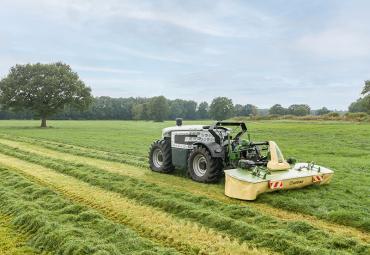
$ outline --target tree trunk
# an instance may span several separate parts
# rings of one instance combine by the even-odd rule
[[[46,121],[46,117],[42,117],[41,120],[41,128],[46,128],[47,126]]]

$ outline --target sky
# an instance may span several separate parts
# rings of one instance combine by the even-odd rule
[[[68,64],[92,90],[94,96],[129,97],[148,97],[163,95],[171,99],[179,98],[210,102],[214,97],[223,96],[232,98],[234,103],[246,104],[251,103],[263,109],[278,103],[287,106],[297,103],[307,103],[313,108],[327,107],[331,109],[344,110],[359,97],[365,80],[370,79],[370,1],[322,0],[289,1],[275,0],[254,1],[210,0],[137,0],[133,1],[117,0],[0,0],[0,78],[5,77],[14,64],[63,62]]]

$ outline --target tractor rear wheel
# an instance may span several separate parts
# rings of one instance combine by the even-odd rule
[[[206,183],[217,182],[222,174],[222,162],[220,158],[213,158],[207,149],[203,147],[197,147],[191,152],[188,158],[188,173],[194,181]]]
[[[170,142],[167,138],[162,140],[158,140],[154,142],[151,146],[149,153],[149,163],[151,170],[155,171],[156,172],[169,173],[173,171],[174,169],[174,165],[173,167],[172,162],[171,149]]]

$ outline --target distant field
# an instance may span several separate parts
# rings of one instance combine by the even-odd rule
[[[0,246],[21,243],[30,254],[37,254],[43,250],[55,253],[74,254],[135,254],[237,254],[369,254],[370,210],[370,123],[361,123],[290,121],[263,121],[247,123],[253,140],[272,140],[277,141],[285,156],[294,156],[300,161],[313,161],[336,171],[331,185],[263,194],[254,203],[227,198],[223,194],[223,181],[217,184],[202,184],[191,181],[179,170],[173,175],[153,173],[147,167],[148,149],[153,140],[160,138],[162,128],[174,125],[174,121],[161,123],[136,121],[49,121],[49,129],[39,129],[39,121],[0,121],[0,202],[0,242]],[[184,124],[205,123],[210,125],[211,121],[184,121]],[[2,228],[1,222],[6,222],[6,228]],[[7,241],[2,242],[3,236]]]

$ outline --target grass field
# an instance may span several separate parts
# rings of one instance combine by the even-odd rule
[[[175,123],[171,122],[162,123],[125,121],[50,121],[48,129],[39,129],[37,121],[0,121],[0,251],[14,249],[14,252],[3,254],[38,254],[47,252],[58,254],[368,254],[370,237],[370,124],[360,123],[326,122],[263,121],[247,123],[253,140],[275,140],[286,156],[294,156],[300,161],[312,161],[331,168],[336,172],[331,185],[310,187],[302,189],[263,194],[254,202],[240,201],[223,196],[223,181],[217,184],[202,184],[193,182],[181,171],[168,175],[151,172],[147,167],[148,146],[161,135],[161,129]],[[198,122],[184,122],[193,124]]]

